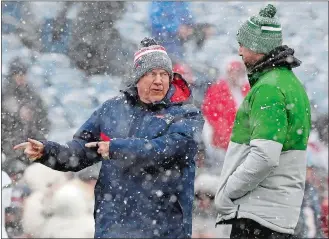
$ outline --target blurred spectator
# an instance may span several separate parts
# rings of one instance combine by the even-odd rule
[[[203,103],[201,108],[205,118],[205,123],[203,133],[204,141],[206,149],[206,161],[208,161],[208,167],[216,166],[217,169],[221,170],[224,157],[230,138],[235,117],[237,110],[250,88],[249,84],[246,77],[246,69],[242,61],[231,61],[228,65],[226,71],[227,77],[221,78],[207,89]]]
[[[175,72],[181,74],[185,80],[186,80],[189,85],[193,85],[195,80],[193,74],[193,70],[188,65],[184,63],[177,62],[173,64],[173,72]]]
[[[214,223],[216,216],[216,212],[214,202],[214,198],[217,191],[217,186],[219,182],[219,177],[205,172],[196,177],[194,185],[195,191],[194,209],[193,214],[194,215],[193,220],[193,233],[192,238],[221,238],[222,236],[220,228],[215,228]]]
[[[21,220],[22,216],[22,208],[12,207],[8,207],[6,208],[5,209],[5,226],[9,238],[18,238],[22,237],[24,233]]]
[[[214,205],[213,202],[215,195],[217,191],[217,187],[219,179],[219,177],[217,176],[204,173],[205,174],[200,174],[195,180],[194,187],[195,191],[195,195],[197,207],[194,212],[199,216],[210,217],[208,216],[216,217],[216,213],[214,209]]]
[[[183,43],[189,39],[193,33],[193,17],[191,11],[189,10],[190,4],[189,2],[165,1],[151,1],[149,11],[149,16],[151,27],[151,32],[153,37],[160,43],[165,47],[172,60],[177,60],[182,61],[184,58],[184,54]]]
[[[323,113],[325,114],[320,114],[317,118],[315,123],[315,127],[318,132],[319,138],[320,141],[327,146],[328,146],[328,113]]]
[[[209,81],[209,76],[211,76],[210,72],[205,72],[203,71],[201,75],[200,72],[196,71],[197,69],[190,66],[183,62],[174,62],[173,65],[173,71],[178,73],[185,77],[185,78],[189,85],[192,91],[192,99],[193,103],[196,107],[200,108],[204,97],[205,92],[210,84],[208,83]],[[211,68],[207,67],[207,69],[211,70]],[[194,76],[196,72],[197,76]]]
[[[48,216],[45,203],[47,204],[47,200],[43,201],[47,196],[51,195],[51,190],[55,189],[57,185],[61,185],[67,181],[69,174],[64,173],[52,170],[40,164],[33,164],[25,169],[22,179],[16,183],[13,189],[10,215],[15,223],[15,227],[12,228],[14,236],[25,236],[40,237],[41,230]]]
[[[301,208],[301,212],[299,218],[299,220],[295,229],[295,235],[299,238],[323,238],[322,230],[321,225],[321,205],[320,196],[317,189],[312,185],[312,178],[316,175],[313,175],[313,171],[309,166],[307,169],[305,187],[304,196]]]
[[[27,65],[19,58],[15,58],[11,63],[9,69],[9,75],[5,83],[2,93],[1,132],[2,136],[1,140],[2,150],[6,157],[6,161],[2,163],[3,169],[11,174],[11,170],[15,170],[16,160],[24,160],[23,152],[16,152],[12,150],[13,146],[18,143],[26,140],[27,136],[39,139],[45,139],[50,129],[50,122],[47,115],[48,111],[38,93],[30,87],[27,81],[27,76],[26,76],[28,69]]]
[[[215,34],[216,30],[214,25],[209,23],[196,23],[195,25],[194,23],[192,39],[193,39],[195,40],[195,44],[197,48],[197,50],[201,50],[203,48],[205,41]]]
[[[107,73],[113,75],[120,75],[125,74],[127,69],[129,69],[128,62],[128,58],[133,55],[133,51],[130,51],[126,41],[122,38],[119,32],[115,27],[116,21],[121,18],[125,10],[126,2],[118,1],[105,2],[107,1],[89,2],[83,2],[78,14],[78,15],[73,24],[73,31],[69,46],[69,55],[72,61],[79,68],[86,71],[85,72],[90,75],[95,74],[102,74]]]
[[[67,18],[67,14],[74,2],[65,2],[63,8],[59,12],[55,18],[48,18],[44,21],[41,32],[42,52],[50,52],[66,54],[68,53],[69,43],[70,38],[72,33],[72,20]]]
[[[5,215],[6,221],[5,225],[9,236],[11,238],[19,237],[20,238],[24,236],[25,234],[23,229],[22,220],[22,216],[24,211],[24,207],[26,198],[30,195],[30,190],[28,187],[21,178],[17,181],[12,183],[12,190],[10,206],[6,209],[6,213]]]
[[[3,203],[6,202],[6,207],[2,206],[3,212],[3,225],[6,229],[10,238],[15,237],[19,237],[23,236],[23,231],[21,219],[24,205],[25,198],[29,195],[30,191],[28,187],[24,184],[22,179],[23,175],[26,165],[22,161],[16,160],[10,164],[10,168],[8,168],[9,174],[8,173],[9,180],[2,180],[3,194]],[[2,153],[2,159],[4,163],[6,160],[6,156]],[[10,180],[10,187],[7,187],[5,182]],[[5,193],[8,197],[6,200],[4,197]],[[10,189],[10,196],[9,194]],[[4,192],[7,191],[7,193]]]
[[[41,237],[44,238],[91,238],[94,236],[94,223],[93,214],[91,208],[93,208],[92,200],[87,192],[83,182],[78,179],[73,179],[67,183],[53,190],[51,198],[47,198],[47,205],[49,205],[48,212],[49,216],[44,224],[43,223]]]
[[[4,1],[1,5],[2,21],[2,27],[1,34],[15,34],[21,41],[24,45],[30,48],[38,46],[38,36],[37,32],[38,24],[35,20],[34,16],[31,12],[30,2],[18,1]]]
[[[2,230],[1,237],[4,238],[8,238],[8,235],[5,226],[6,223],[5,218],[5,209],[10,206],[12,189],[11,187],[12,182],[10,178],[6,172],[2,171],[1,170],[2,175],[1,176],[1,186],[2,186],[1,190],[2,198],[1,196],[2,202],[1,200],[2,208]]]

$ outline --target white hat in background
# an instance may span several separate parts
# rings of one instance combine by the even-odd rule
[[[78,184],[77,180],[72,180],[67,183],[56,190],[48,204],[50,208],[49,207],[49,211],[53,216],[45,223],[41,237],[46,238],[94,238],[94,224],[93,213],[89,210],[90,202],[87,198],[88,198],[82,183]]]
[[[67,181],[68,180],[67,175],[66,173],[53,170],[43,165],[38,163],[35,163],[26,168],[23,177],[25,181],[32,191],[45,189],[51,185],[56,184],[61,184]]]
[[[215,193],[216,195],[219,184],[219,179],[221,179],[217,176],[208,174],[202,174],[196,177],[194,185],[195,189],[195,193],[207,193],[212,195],[215,196]]]

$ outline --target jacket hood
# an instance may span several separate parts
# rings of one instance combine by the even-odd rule
[[[274,49],[266,55],[259,61],[258,61],[248,74],[248,78],[251,86],[256,82],[260,75],[261,74],[276,67],[286,67],[290,69],[300,66],[302,62],[294,56],[294,49],[290,48],[286,45],[283,45],[278,47]]]
[[[137,104],[138,103],[145,106],[145,107],[152,108],[165,107],[169,107],[170,105],[187,103],[191,101],[192,96],[191,94],[191,90],[187,82],[183,77],[181,74],[174,72],[173,76],[173,80],[171,81],[170,86],[166,95],[162,101],[160,101],[148,104],[142,103],[139,99],[136,86],[130,87],[122,91],[126,96],[133,104]]]

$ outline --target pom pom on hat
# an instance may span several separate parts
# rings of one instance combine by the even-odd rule
[[[148,47],[154,45],[159,45],[155,40],[155,39],[147,37],[146,37],[140,42],[142,48],[143,47]]]
[[[259,13],[260,16],[264,17],[273,18],[275,15],[277,10],[276,9],[272,4],[268,4],[266,7],[261,9]]]

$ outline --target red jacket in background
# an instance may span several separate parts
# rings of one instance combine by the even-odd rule
[[[207,89],[201,109],[205,118],[209,123],[213,130],[213,137],[212,142],[213,146],[218,148],[227,149],[229,143],[234,121],[237,110],[237,104],[226,80],[221,79]],[[243,96],[246,96],[250,89],[249,83],[246,83],[241,89]]]

